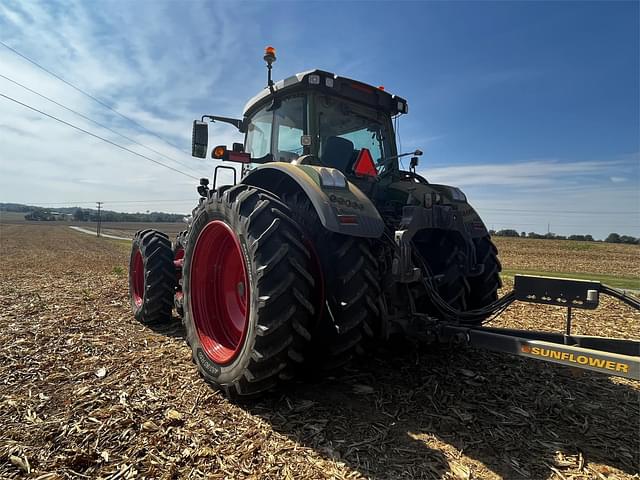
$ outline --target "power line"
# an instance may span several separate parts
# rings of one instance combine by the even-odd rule
[[[149,150],[190,170],[195,171],[193,167],[183,163],[174,158],[156,150],[141,143],[91,118],[44,95],[26,86],[19,82],[1,74],[0,77],[20,87],[53,103],[58,106],[79,116],[84,119],[109,131],[131,142]]]
[[[155,133],[120,112],[105,102],[73,84],[55,73],[49,70],[30,58],[16,50],[0,40],[0,44],[17,55],[21,57],[37,67],[61,81],[74,89],[115,113],[121,117],[161,140],[166,143],[179,150],[188,153],[178,146]]]
[[[128,152],[132,154],[150,161],[180,174],[199,181],[199,178],[175,168],[171,166],[134,151],[117,143],[95,134],[47,113],[28,105],[0,92],[0,96],[31,110],[39,113],[59,122],[86,134],[110,144]]]

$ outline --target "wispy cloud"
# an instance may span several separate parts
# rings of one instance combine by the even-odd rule
[[[515,228],[519,230],[544,232],[550,224],[554,232],[562,234],[588,233],[602,238],[614,230],[640,236],[640,174],[638,164],[628,160],[636,154],[611,160],[591,161],[532,160],[523,162],[424,167],[421,172],[430,182],[460,186],[491,228]],[[625,171],[626,176],[614,175]]]
[[[268,42],[282,47],[277,66],[277,78],[310,68],[319,67],[378,85],[385,84],[390,91],[409,98],[413,114],[401,123],[404,149],[422,148],[452,161],[448,165],[432,163],[428,154],[420,171],[431,181],[461,186],[479,209],[509,207],[537,210],[549,216],[560,206],[567,210],[633,208],[637,207],[640,155],[631,158],[612,157],[627,147],[626,138],[603,134],[600,151],[613,152],[611,158],[588,157],[574,162],[560,157],[567,152],[585,155],[577,140],[548,141],[542,154],[530,141],[537,134],[530,124],[521,124],[522,110],[496,112],[504,122],[482,128],[477,123],[478,98],[486,100],[484,114],[491,115],[505,100],[502,90],[510,90],[514,99],[541,76],[554,77],[543,65],[503,61],[500,47],[495,50],[496,61],[472,61],[473,38],[452,34],[449,25],[442,25],[441,38],[455,37],[471,47],[465,60],[451,61],[444,42],[432,42],[423,50],[419,41],[429,42],[424,35],[393,45],[387,68],[380,68],[379,57],[388,55],[388,42],[378,41],[368,26],[355,26],[348,33],[375,48],[357,50],[341,48],[348,34],[318,38],[312,34],[326,12],[322,5],[292,3],[284,14],[273,20],[273,6],[262,3],[199,2],[195,3],[156,2],[124,8],[122,3],[73,0],[63,2],[5,0],[0,3],[0,29],[3,41],[98,97],[142,125],[179,146],[174,148],[136,127],[0,46],[0,72],[189,166],[172,165],[195,176],[211,176],[215,162],[191,158],[184,150],[189,150],[191,121],[204,113],[238,116],[246,100],[265,85],[259,50]],[[194,182],[0,98],[0,200],[29,203],[96,200],[197,199]],[[0,91],[138,152],[171,163],[1,79]],[[211,125],[211,143],[229,144],[242,138],[230,125]],[[509,163],[499,151],[503,143],[512,152],[528,147],[526,157],[546,156]],[[574,125],[576,99],[561,92],[573,115],[562,117],[566,125]],[[387,16],[384,9],[366,9],[353,3],[348,7],[367,15]],[[501,136],[494,147],[478,140],[498,131]],[[504,218],[487,211],[488,219],[503,222],[521,219],[512,215]],[[185,212],[190,204],[161,204],[169,210]],[[484,146],[477,163],[461,164],[461,159],[470,157]],[[158,208],[152,202],[131,207],[142,210]],[[626,216],[616,222],[640,223]]]
[[[0,46],[2,73],[122,133],[191,167],[185,168],[110,133],[0,78],[0,91],[19,100],[196,176],[208,176],[214,167],[213,161],[194,159],[183,151],[190,149],[190,128],[192,120],[203,113],[231,114],[240,110],[246,96],[237,95],[233,82],[221,81],[225,68],[243,49],[243,36],[237,28],[240,13],[229,5],[208,3],[200,8],[176,9],[170,4],[159,4],[145,10],[145,22],[115,3],[94,4],[78,1],[64,4],[10,1],[0,4],[0,28],[3,33],[3,41],[117,109],[125,115],[182,148],[176,149],[129,123],[117,115]],[[109,199],[145,199],[162,198],[170,189],[173,197],[197,198],[195,182],[87,136],[0,98],[1,137],[0,156],[0,186],[4,199],[27,202]],[[239,136],[227,130],[216,131],[220,143],[239,141]],[[23,178],[38,183],[37,195],[25,194]],[[27,31],[39,33],[26,36]],[[215,25],[216,35],[210,33]]]
[[[436,183],[444,183],[451,182],[463,186],[474,186],[479,185],[488,186],[495,185],[519,187],[547,185],[558,182],[560,180],[575,179],[585,176],[604,173],[616,165],[610,162],[602,161],[590,161],[564,162],[557,160],[533,160],[522,162],[485,164],[426,167],[421,171]]]
[[[628,181],[628,179],[627,177],[617,176],[610,176],[609,178],[611,182],[616,183],[620,183]]]

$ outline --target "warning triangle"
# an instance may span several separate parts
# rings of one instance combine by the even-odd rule
[[[377,177],[377,171],[373,160],[370,151],[366,148],[362,148],[355,163],[354,170],[354,174],[361,176],[366,176]]]

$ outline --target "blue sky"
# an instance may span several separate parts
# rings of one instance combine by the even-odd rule
[[[183,148],[179,151],[129,123],[0,46],[0,73],[24,84],[188,165],[195,176],[211,175],[214,161],[194,159],[188,155],[191,121],[204,113],[238,116],[246,100],[265,85],[265,71],[261,56],[265,44],[277,47],[275,79],[316,67],[385,87],[409,100],[410,114],[402,118],[400,134],[403,149],[424,149],[420,170],[430,181],[461,186],[490,227],[545,232],[549,223],[555,233],[589,233],[602,238],[612,231],[640,236],[640,64],[639,2],[472,2],[274,2],[26,2],[9,0],[0,3],[0,40],[100,98],[154,132]],[[37,204],[105,201],[105,208],[129,211],[153,209],[186,212],[196,203],[195,181],[74,131],[0,98],[0,200]],[[130,143],[0,78],[1,92],[183,170],[187,169]],[[241,140],[229,127],[213,126],[210,142],[225,143]]]

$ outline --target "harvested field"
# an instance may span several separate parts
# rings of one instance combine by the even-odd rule
[[[0,276],[0,478],[272,478],[444,478],[455,479],[516,478],[599,479],[638,478],[640,461],[640,383],[477,350],[401,349],[358,362],[339,376],[296,383],[255,403],[235,405],[200,380],[192,363],[179,321],[169,329],[153,330],[133,321],[127,298],[128,244],[76,233],[63,225],[0,225],[0,248],[5,253]],[[604,300],[602,310],[576,313],[576,332],[638,337],[640,316],[625,306]],[[514,304],[499,323],[511,327],[560,328],[564,313],[560,310]],[[614,274],[639,268],[616,261],[599,263],[587,266]],[[526,265],[530,260],[501,244],[505,265]],[[546,240],[537,255],[546,261],[555,255]],[[584,268],[567,258],[562,269]]]
[[[575,241],[498,237],[492,237],[499,250],[501,261],[506,269],[575,273],[601,273],[640,278],[640,246],[636,245],[618,244],[599,242],[585,242]]]

